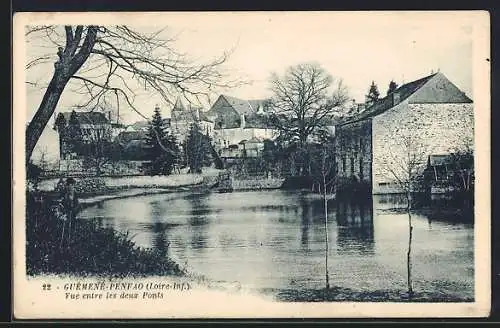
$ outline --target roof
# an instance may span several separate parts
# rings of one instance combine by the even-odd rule
[[[248,115],[257,112],[260,105],[265,105],[268,100],[266,99],[249,100],[245,100],[230,96],[225,95],[221,95],[221,97],[224,97],[228,103],[232,106],[237,113],[241,115]]]
[[[191,122],[196,120],[197,116],[199,115],[199,120],[197,121],[212,122],[212,120],[208,118],[207,114],[206,113],[203,109],[202,107],[190,107],[189,109],[183,108],[185,109],[174,108],[174,110],[172,110],[172,120],[175,121],[183,120]]]
[[[135,130],[144,130],[148,128],[149,126],[149,122],[145,120],[141,121],[134,122],[134,123],[129,125],[128,127],[132,127]],[[171,119],[169,118],[164,118],[163,120],[168,126],[170,123]]]
[[[145,121],[139,121],[135,122],[129,126],[137,130],[146,128],[150,125],[149,124],[148,122],[144,120]]]
[[[409,102],[414,103],[470,103],[473,101],[469,98],[444,76],[442,73],[438,72],[414,81],[404,84],[385,97],[380,99],[360,113],[348,118],[339,125],[352,123],[378,115],[394,107],[394,95],[399,95],[398,104],[410,98]]]
[[[121,143],[128,143],[133,140],[142,140],[146,137],[146,133],[143,131],[122,131],[116,138],[116,140]]]
[[[252,137],[252,138],[246,141],[246,143],[261,143],[264,141],[262,140],[261,139],[256,137]]]
[[[185,107],[183,103],[182,102],[180,97],[178,97],[174,105],[173,110],[185,110]]]
[[[268,117],[260,115],[254,114],[252,114],[245,118],[245,128],[260,128],[264,129],[268,128],[272,128],[271,123],[270,125]]]
[[[452,158],[451,155],[438,155],[434,154],[429,156],[429,165],[432,166],[437,166],[449,164],[452,162]]]
[[[72,114],[74,114],[77,121],[81,124],[109,124],[110,122],[102,112],[94,112],[96,111],[88,112],[82,112],[72,111],[70,112],[63,112],[59,113],[58,118],[62,116],[66,121],[67,122],[69,122]]]
[[[375,116],[380,114],[393,107],[393,94],[399,94],[400,99],[400,103],[414,93],[431,79],[438,73],[435,73],[420,79],[404,84],[385,97],[378,100],[372,105],[368,107],[361,113],[353,117],[354,120],[360,120],[366,118]]]

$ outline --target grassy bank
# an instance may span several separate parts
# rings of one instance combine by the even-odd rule
[[[29,213],[26,223],[26,263],[28,275],[47,274],[70,274],[78,276],[114,276],[118,277],[131,276],[167,275],[181,276],[185,274],[184,270],[176,263],[160,252],[150,249],[146,249],[136,246],[128,235],[122,234],[112,229],[100,227],[95,221],[77,220],[73,223],[72,238],[61,247],[61,238],[63,225],[61,221],[51,215],[46,206],[37,213]]]
[[[435,292],[423,292],[415,291],[414,295],[410,298],[406,292],[394,290],[357,291],[346,288],[334,286],[328,289],[266,289],[261,291],[263,294],[272,295],[276,301],[287,302],[473,302],[474,298],[464,297],[457,297]]]

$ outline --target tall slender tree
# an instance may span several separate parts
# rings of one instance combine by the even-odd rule
[[[171,174],[179,159],[180,153],[176,139],[167,129],[165,122],[162,117],[159,108],[156,107],[151,121],[149,124],[145,142],[146,144],[146,157],[148,161],[145,163],[144,168],[147,174],[152,175],[167,175]]]
[[[202,133],[200,127],[197,123],[193,123],[190,128],[188,136],[185,143],[185,150],[186,160],[189,167],[189,173],[200,173],[203,166],[208,166],[212,163],[211,148],[210,138]]]
[[[366,103],[367,107],[368,107],[374,104],[379,98],[380,94],[377,84],[373,81],[372,81],[371,85],[370,85],[368,94],[366,96]]]

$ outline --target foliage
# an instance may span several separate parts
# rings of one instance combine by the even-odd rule
[[[272,111],[270,119],[270,123],[279,131],[281,136],[287,140],[298,142],[301,147],[306,143],[309,136],[319,129],[329,124],[332,115],[348,101],[347,89],[341,80],[336,81],[336,85],[332,88],[334,80],[332,76],[320,66],[314,63],[306,63],[289,67],[282,77],[273,72],[271,79],[271,90],[273,94],[271,101]]]
[[[185,142],[185,151],[186,161],[189,167],[189,173],[201,173],[203,167],[210,166],[212,162],[211,145],[211,141],[209,136],[203,134],[198,124],[195,123],[191,125],[188,136]]]
[[[380,93],[377,86],[373,80],[370,86],[368,94],[366,97],[366,103],[367,107],[372,105],[379,99]]]
[[[395,81],[391,80],[388,87],[387,95],[391,94],[393,92],[398,88],[398,84]]]
[[[32,120],[28,124],[26,131],[26,162],[30,160],[33,150],[46,126],[53,114],[64,91],[69,88],[73,92],[83,96],[82,101],[77,106],[95,109],[105,102],[112,102],[118,113],[123,105],[144,117],[134,104],[134,97],[142,90],[157,93],[169,104],[172,94],[180,93],[199,102],[201,96],[207,98],[217,89],[240,85],[240,81],[225,82],[227,75],[220,70],[221,65],[228,59],[228,53],[224,53],[219,57],[205,63],[196,63],[174,49],[174,37],[167,37],[164,30],[150,32],[135,30],[123,25],[114,26],[78,25],[37,26],[33,25],[26,28],[25,34],[30,52],[34,57],[29,56],[25,67],[28,71],[27,86],[45,89],[43,97]],[[46,64],[53,65],[52,75],[43,76],[39,79],[30,74],[31,68]]]
[[[26,225],[26,262],[28,275],[49,274],[70,274],[82,276],[91,275],[116,276],[176,275],[181,275],[185,272],[172,260],[159,253],[136,246],[127,234],[121,234],[109,228],[102,228],[96,220],[76,220],[73,225],[72,238],[68,247],[60,247],[60,240],[62,229],[62,223],[50,213],[51,202],[47,200],[43,202],[36,202],[33,194],[27,194],[29,202]]]
[[[37,188],[40,181],[40,176],[42,172],[42,169],[37,165],[30,161],[26,167],[26,172],[27,182],[35,189]]]
[[[152,175],[167,175],[171,174],[180,157],[180,151],[175,138],[172,134],[168,132],[165,122],[161,116],[159,108],[156,108],[151,121],[148,127],[145,143],[146,143],[146,157],[148,161],[144,164],[144,168],[147,174]]]
[[[451,154],[451,164],[453,175],[451,181],[453,186],[457,191],[462,192],[469,192],[474,190],[474,182],[475,178],[474,171],[474,156],[472,148],[468,148],[457,150]]]

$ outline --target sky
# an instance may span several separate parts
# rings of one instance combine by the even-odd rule
[[[201,61],[206,61],[232,49],[232,53],[224,68],[233,77],[243,77],[251,83],[223,92],[236,97],[247,99],[260,99],[271,96],[269,89],[269,78],[272,71],[281,74],[290,66],[306,62],[316,62],[336,79],[341,79],[348,88],[350,98],[362,103],[372,81],[378,85],[381,94],[385,95],[389,82],[393,80],[400,85],[439,71],[473,99],[474,32],[475,24],[471,17],[457,12],[426,13],[390,12],[311,12],[307,13],[293,12],[230,13],[159,13],[152,16],[143,15],[118,19],[111,23],[134,22],[130,27],[140,30],[167,27],[166,36],[176,35],[177,40],[175,46],[177,50]],[[137,104],[146,116],[152,114],[155,104],[159,104],[165,116],[169,116],[169,106],[158,95],[150,94],[137,98]],[[28,88],[26,95],[28,109],[26,121],[30,120],[43,96],[43,90]],[[47,149],[54,154],[52,150],[56,134],[49,125],[39,143],[37,149]],[[50,63],[43,68],[43,64],[32,72],[28,71],[26,78],[50,78],[54,66]],[[65,111],[77,101],[78,95],[65,91],[56,111]],[[131,112],[122,113],[124,122],[129,123],[141,118]],[[41,50],[33,48],[28,43],[27,52],[32,55]],[[92,19],[86,19],[84,23],[91,23]],[[48,48],[42,51],[52,51]]]

